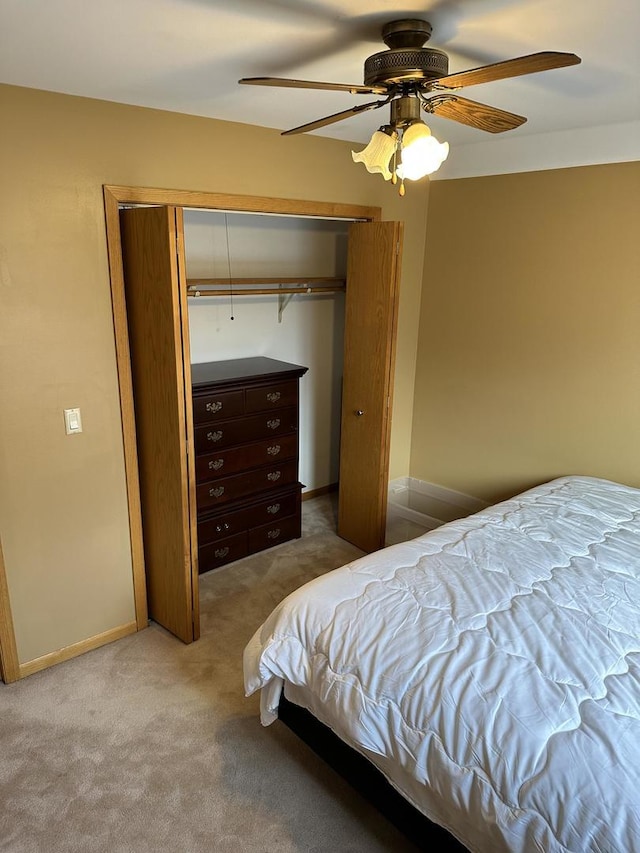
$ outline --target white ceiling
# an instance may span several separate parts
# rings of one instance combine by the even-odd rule
[[[434,30],[429,45],[448,52],[450,73],[542,50],[575,52],[583,59],[580,65],[465,89],[464,96],[529,117],[525,125],[498,137],[435,116],[428,119],[435,136],[451,143],[450,163],[456,151],[506,154],[540,149],[541,135],[554,134],[556,140],[590,137],[595,162],[640,158],[640,2],[634,0],[406,0],[401,4],[391,0],[272,0],[0,0],[0,82],[215,118],[286,129],[376,98],[338,92],[238,86],[239,77],[272,76],[362,84],[364,58],[385,48],[379,34],[384,22],[408,16],[429,20]],[[315,134],[364,143],[378,126],[389,118],[387,106],[320,129]],[[622,156],[605,152],[612,135],[619,135],[625,152]]]

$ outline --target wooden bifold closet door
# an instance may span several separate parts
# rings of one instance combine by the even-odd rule
[[[148,207],[120,211],[120,218],[126,300],[134,394],[148,606],[150,617],[188,644],[199,637],[199,620],[193,436],[189,344],[183,236],[182,209],[174,207]]]
[[[345,315],[344,368],[341,426],[338,534],[369,553],[384,546],[385,538],[392,401],[403,230],[402,222],[381,222],[351,224],[349,234]]]

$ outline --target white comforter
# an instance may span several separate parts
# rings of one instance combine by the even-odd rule
[[[471,850],[492,853],[499,851],[640,851],[640,491],[594,478],[574,477],[555,480],[463,520],[448,524],[416,539],[367,556],[311,582],[285,599],[253,637],[244,654],[246,694],[262,689],[262,719],[265,725],[274,719],[283,682],[291,699],[305,705],[344,740],[372,760],[399,790],[431,819],[446,827]]]

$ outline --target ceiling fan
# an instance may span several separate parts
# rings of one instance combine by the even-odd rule
[[[382,29],[382,38],[388,49],[369,56],[364,62],[364,85],[322,82],[269,77],[252,77],[239,80],[240,84],[341,91],[357,94],[375,94],[383,97],[284,131],[282,135],[305,133],[390,103],[391,121],[379,131],[394,139],[393,150],[388,144],[374,163],[368,163],[366,157],[361,158],[370,171],[381,172],[385,178],[395,176],[397,170],[389,171],[388,164],[398,146],[407,155],[406,131],[419,124],[428,129],[420,119],[421,110],[491,133],[499,133],[516,128],[526,121],[526,117],[461,97],[456,91],[464,87],[578,64],[582,61],[576,54],[550,51],[540,52],[452,74],[448,73],[448,56],[444,51],[424,46],[432,34],[432,24],[422,19],[402,19],[389,22]],[[383,164],[388,149],[390,156]],[[404,138],[404,145],[400,141],[400,133]]]

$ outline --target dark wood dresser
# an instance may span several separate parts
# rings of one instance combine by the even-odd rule
[[[191,365],[195,451],[198,554],[199,574],[301,535],[301,484],[298,480],[299,379],[308,369],[304,367],[264,357],[256,357]]]

